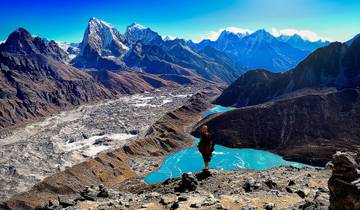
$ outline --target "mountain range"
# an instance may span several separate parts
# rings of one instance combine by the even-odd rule
[[[170,40],[163,40],[161,36],[157,33],[136,23],[134,23],[127,27],[125,34],[119,33],[117,29],[105,22],[95,18],[91,18],[85,31],[83,39],[79,46],[79,54],[70,62],[76,67],[84,69],[108,70],[119,71],[127,70],[140,71],[153,74],[172,74],[189,76],[194,75],[216,82],[230,83],[246,70],[239,65],[231,65],[231,67],[236,67],[236,69],[230,68],[229,64],[226,68],[221,62],[214,61],[214,59],[205,55],[200,54],[189,47],[184,40],[180,39]]]
[[[319,48],[298,64],[295,68],[284,73],[274,73],[268,70],[260,69],[249,71],[244,74],[224,91],[222,95],[215,102],[225,106],[236,106],[238,107],[259,104],[282,97],[287,94],[293,94],[297,91],[303,90],[307,88],[319,88],[334,87],[340,89],[352,87],[356,87],[360,85],[360,37],[355,38],[350,46],[345,43],[335,42],[327,46]]]
[[[182,67],[213,81],[221,81],[227,83],[231,83],[235,78],[248,69],[261,68],[265,68],[275,72],[281,72],[291,69],[313,51],[318,48],[329,44],[329,42],[320,40],[314,42],[306,40],[296,34],[291,36],[284,35],[277,37],[262,29],[252,33],[236,33],[224,30],[219,36],[216,41],[204,40],[199,43],[195,43],[191,40],[187,41],[180,39],[172,40],[168,38],[163,38],[156,32],[137,23],[133,23],[127,27],[125,33],[121,34],[118,30],[109,24],[101,20],[95,18],[91,18],[85,31],[83,39],[79,46],[79,54],[72,62],[74,66],[81,68],[89,68],[119,70],[123,70],[128,68],[146,70],[150,72],[157,72],[159,68],[163,67],[173,72]],[[161,49],[162,58],[153,55],[145,60],[146,66],[143,61],[135,64],[131,60],[127,62],[127,58],[133,56],[137,42],[141,42],[141,45],[147,45]],[[206,47],[211,47],[229,57],[233,63],[231,66],[236,67],[236,69],[223,69],[223,65],[216,65],[205,55],[200,52]],[[194,61],[191,65],[186,61],[178,56],[180,51]],[[213,68],[215,72],[209,72],[205,69]],[[198,62],[196,58],[201,58],[202,62]],[[221,73],[216,73],[219,68]],[[148,57],[146,54],[142,57]]]
[[[295,66],[309,54],[317,48],[328,45],[329,41],[320,41],[312,42],[304,39],[298,35],[286,36],[284,35],[277,37],[262,29],[251,34],[247,33],[236,33],[224,30],[219,36],[216,41],[204,40],[197,44],[189,41],[189,44],[198,50],[200,50],[207,46],[210,46],[228,54],[232,59],[246,66],[250,69],[259,68],[263,68],[268,69],[274,72],[280,72],[288,70]]]

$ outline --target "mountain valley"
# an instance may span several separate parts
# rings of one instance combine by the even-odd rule
[[[358,35],[346,42],[329,42],[322,38],[310,39],[304,36],[304,31],[293,34],[281,32],[277,34],[263,29],[257,31],[220,29],[216,39],[204,39],[199,42],[162,36],[151,28],[135,23],[128,25],[123,33],[111,24],[92,16],[87,23],[80,43],[57,42],[33,35],[21,27],[10,33],[6,41],[0,43],[0,190],[0,209],[69,209],[236,209],[247,210],[306,209],[359,210],[360,205],[360,39]],[[201,158],[197,145],[205,124],[208,128],[210,140],[219,145],[237,150],[261,151],[258,156],[232,157],[233,170],[211,166],[210,171],[199,171],[199,163],[191,162],[195,156]],[[190,169],[177,168],[158,183],[152,184],[145,178],[164,167],[170,169],[165,163],[180,164],[180,158],[174,158],[173,163],[167,158],[175,154],[191,159],[185,163]],[[280,162],[264,169],[250,167],[247,161],[272,162],[265,153],[275,156]],[[228,164],[223,150],[216,149],[211,155],[222,163]],[[192,148],[192,156],[180,152]],[[288,161],[294,164],[283,164]]]

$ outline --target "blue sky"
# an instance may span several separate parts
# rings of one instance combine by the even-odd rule
[[[217,36],[219,30],[229,27],[234,30],[247,29],[251,31],[264,28],[275,33],[290,33],[287,29],[306,30],[301,32],[311,37],[319,37],[342,41],[349,39],[360,32],[360,1],[356,0],[224,0],[107,0],[100,1],[88,0],[64,0],[60,1],[50,0],[16,0],[1,0],[0,27],[0,40],[5,40],[10,32],[21,26],[27,29],[32,33],[39,36],[60,41],[77,42],[81,40],[88,20],[93,16],[110,23],[116,27],[120,32],[124,32],[126,26],[133,22],[137,22],[158,32],[162,35],[198,40],[209,37],[213,38]]]

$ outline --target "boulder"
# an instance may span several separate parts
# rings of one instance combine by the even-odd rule
[[[360,210],[360,188],[359,184],[360,176],[360,153],[346,152],[337,152],[333,156],[333,160],[332,162],[333,166],[332,175],[328,182],[330,193],[330,209],[356,210]]]
[[[175,192],[179,192],[194,191],[196,190],[197,186],[198,183],[196,179],[192,174],[184,173],[182,176],[181,181],[180,181],[178,186],[175,188]]]

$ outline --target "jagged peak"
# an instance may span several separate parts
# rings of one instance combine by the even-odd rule
[[[31,53],[36,51],[37,50],[35,46],[34,47],[33,39],[34,39],[30,33],[25,29],[20,27],[11,33],[8,37],[6,41],[2,44],[1,49],[2,50],[4,50],[8,52],[12,52],[17,53],[22,52]]]
[[[18,39],[21,38],[32,38],[31,33],[25,29],[21,27],[18,28],[9,35],[8,40],[14,38]]]
[[[133,23],[128,26],[127,25],[127,30],[143,30],[147,28],[142,25],[138,23],[135,22]]]
[[[249,36],[254,37],[256,37],[258,39],[264,39],[271,40],[276,38],[272,35],[272,34],[268,32],[264,29],[260,29],[256,31]]]
[[[92,17],[89,19],[88,26],[100,26],[104,27],[104,26],[109,28],[113,28],[114,27],[110,24],[106,22],[95,17]]]
[[[268,35],[266,34],[272,35],[264,29],[260,29],[256,31],[252,34],[265,34]]]
[[[228,29],[224,29],[220,34],[220,36],[218,37],[230,35],[234,35],[240,37],[246,36],[249,35],[249,32],[245,31],[246,32],[235,32]]]

